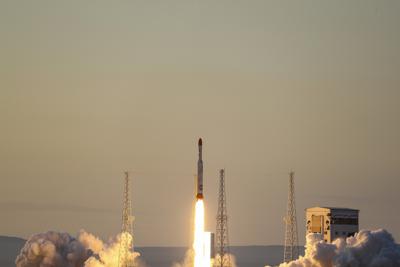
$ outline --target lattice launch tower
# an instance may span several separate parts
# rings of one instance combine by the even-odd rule
[[[123,203],[122,218],[122,222],[121,237],[118,261],[118,267],[133,267],[134,263],[130,256],[133,251],[133,222],[134,218],[132,214],[131,189],[129,176],[129,172],[125,172],[124,187]]]
[[[219,184],[218,207],[217,217],[216,236],[216,243],[215,247],[216,251],[216,255],[214,265],[216,267],[231,267],[231,263],[229,251],[228,225],[227,222],[228,217],[227,214],[226,200],[225,185],[225,173],[224,168],[220,170]]]
[[[284,219],[285,225],[285,235],[284,258],[284,262],[291,261],[297,259],[299,255],[298,246],[298,238],[297,225],[296,212],[295,201],[294,178],[294,173],[292,170],[289,177],[289,191],[288,196],[287,211],[286,215]]]

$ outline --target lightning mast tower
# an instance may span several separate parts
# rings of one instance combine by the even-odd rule
[[[216,239],[216,257],[214,265],[216,267],[231,267],[230,257],[229,252],[229,246],[227,218],[226,196],[225,191],[225,172],[223,168],[220,171],[219,187],[218,208],[217,216]]]
[[[287,208],[287,213],[284,219],[285,225],[285,237],[284,258],[284,262],[291,261],[297,259],[299,255],[298,246],[298,238],[297,225],[296,212],[295,201],[294,178],[294,172],[292,171],[289,178],[289,188]]]
[[[129,257],[133,251],[133,221],[134,217],[132,215],[132,208],[130,188],[130,184],[129,173],[125,171],[124,190],[123,202],[122,219],[121,240],[120,244],[118,262],[118,267],[130,267],[134,266],[133,260]]]

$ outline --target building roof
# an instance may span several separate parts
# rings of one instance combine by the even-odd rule
[[[324,211],[341,210],[350,211],[359,212],[359,210],[358,209],[354,209],[339,207],[310,207],[312,208],[307,208],[306,211],[319,211],[324,210]]]

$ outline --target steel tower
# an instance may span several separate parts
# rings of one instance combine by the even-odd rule
[[[121,237],[119,253],[118,262],[118,267],[130,267],[134,266],[133,261],[129,256],[133,250],[133,221],[134,217],[132,215],[132,207],[131,198],[129,173],[125,171],[124,188],[123,204],[122,217],[122,222]]]
[[[289,178],[289,188],[287,208],[287,213],[284,219],[285,225],[285,237],[284,258],[284,262],[291,261],[297,259],[299,255],[298,246],[298,238],[297,225],[296,212],[295,201],[294,178],[294,172],[292,171]]]
[[[228,216],[227,215],[226,199],[225,188],[225,173],[224,169],[221,169],[220,172],[219,186],[218,209],[217,217],[216,236],[216,246],[215,244],[216,252],[216,257],[214,267],[231,267],[229,251],[228,227],[227,220]]]

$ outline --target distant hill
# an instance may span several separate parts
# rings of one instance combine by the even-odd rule
[[[238,267],[262,267],[266,265],[276,265],[282,262],[283,252],[283,246],[234,246],[230,247],[231,254],[235,255]],[[173,262],[180,262],[184,259],[187,248],[185,247],[136,247],[135,250],[140,252],[142,260],[145,262],[148,267],[172,267]],[[27,240],[25,240],[20,238],[0,236],[0,267],[15,267],[14,260]],[[300,246],[300,251],[304,254],[304,248]]]
[[[0,266],[3,267],[15,267],[15,263],[14,262],[16,257],[19,253],[21,249],[24,245],[26,241],[26,240],[20,238],[14,237],[12,237],[0,236]]]
[[[230,251],[235,257],[237,266],[242,267],[262,267],[266,265],[277,265],[282,262],[283,254],[284,250],[283,246],[275,245],[269,246],[231,246]],[[185,247],[138,247],[134,250],[140,252],[142,260],[144,260],[148,267],[171,267],[174,262],[181,262],[184,258],[187,248]],[[304,247],[299,247],[300,254],[304,256]]]
[[[283,255],[284,251],[284,247],[277,245],[271,245],[269,246],[234,246],[230,247],[230,251],[236,258],[236,262],[238,266],[243,267],[263,267],[268,264],[269,265],[276,265],[282,262]],[[299,251],[303,252],[305,248],[301,247]]]

